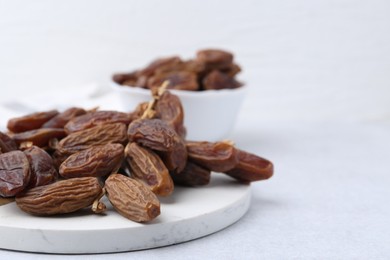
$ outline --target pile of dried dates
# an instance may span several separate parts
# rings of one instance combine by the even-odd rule
[[[233,62],[233,54],[224,50],[214,49],[207,49],[196,52],[196,59],[184,60],[177,56],[157,59],[144,68],[128,73],[115,74],[112,80],[121,85],[126,86],[146,88],[150,89],[158,87],[165,81],[169,81],[168,89],[186,90],[193,91],[209,90],[232,89],[242,86],[242,83],[238,82],[235,77],[241,70],[240,66]]]
[[[273,166],[270,161],[236,148],[230,141],[212,142],[199,142],[185,140],[186,130],[183,124],[184,112],[179,98],[164,89],[169,85],[165,82],[162,87],[152,89],[152,101],[139,104],[135,111],[127,113],[116,111],[85,110],[81,108],[73,107],[62,112],[54,111],[38,112],[9,120],[7,125],[9,133],[0,133],[0,200],[15,199],[17,206],[27,213],[40,216],[70,213],[90,206],[95,213],[102,213],[107,209],[101,198],[106,196],[115,209],[126,218],[138,222],[147,222],[157,217],[160,213],[160,204],[158,196],[168,196],[173,193],[175,185],[195,186],[208,185],[211,172],[220,172],[246,183],[270,178],[273,173]]]

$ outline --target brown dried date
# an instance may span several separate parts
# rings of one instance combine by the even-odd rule
[[[121,165],[123,160],[124,154],[124,148],[122,144],[113,143],[115,144],[110,144],[95,146],[89,148],[73,154],[68,157],[61,165],[59,169],[60,175],[65,178],[86,177],[101,177],[117,171]]]
[[[0,131],[0,153],[5,153],[11,151],[16,150],[18,149],[17,145],[13,139],[6,134]]]
[[[25,154],[21,151],[12,151],[6,153],[0,154],[0,196],[5,197],[10,197],[14,196],[22,191],[28,185],[30,178],[30,167],[29,162]]]
[[[102,193],[102,189],[97,178],[91,177],[85,177],[81,178],[75,178],[59,181],[46,185],[37,187],[30,189],[16,197],[16,203],[19,208],[28,213],[34,215],[50,215],[71,213],[92,205],[95,200],[100,197]]]
[[[232,169],[226,172],[226,174],[238,180],[245,182],[249,182],[263,180],[270,178],[273,174],[273,164],[268,160],[253,154],[246,152],[242,150],[236,149],[238,154],[238,164]]]
[[[239,87],[243,85],[242,84],[226,74],[223,73],[217,70],[214,70],[208,74],[203,80],[203,88],[206,90],[210,90],[215,89],[213,90],[228,89],[234,89]]]
[[[135,143],[130,143],[126,146],[125,153],[125,157],[128,164],[130,168],[130,172],[133,177],[142,181],[149,186],[154,193],[161,196],[166,196],[170,195],[173,191],[174,187],[173,182],[166,167],[160,157],[151,150],[140,146]]]
[[[186,143],[188,154],[188,158],[192,161],[205,168],[211,171],[220,172],[225,172],[235,167],[238,163],[238,159],[236,150],[232,144],[228,142],[214,142],[216,143],[208,142],[195,142],[191,141]]]
[[[189,186],[193,187],[198,186],[203,186],[209,184],[210,180],[211,174],[210,170],[208,170],[190,161],[187,161],[187,163],[184,169],[179,174],[171,172],[171,176],[175,184],[176,185]]]
[[[149,148],[153,150],[166,152],[171,151],[175,148],[178,142],[181,142],[181,137],[177,134],[175,130],[164,121],[160,119],[138,119],[129,124],[128,131],[128,137],[130,142],[136,142],[141,145]]]
[[[11,131],[15,133],[18,133],[36,129],[40,128],[43,124],[58,114],[58,110],[51,110],[49,111],[32,113],[24,116],[10,119],[7,124],[7,128]]]
[[[28,143],[32,144],[28,146],[34,145],[42,148],[48,146],[50,140],[53,139],[60,139],[64,137],[65,137],[66,133],[65,132],[62,128],[39,128],[41,129],[37,129],[23,132],[15,134],[12,137],[15,142],[20,146],[24,143]]]
[[[233,61],[233,54],[229,52],[221,50],[213,49],[205,49],[197,52],[196,56],[197,56],[196,60],[199,62],[204,63],[209,70],[214,69],[223,69],[229,67],[229,66]]]
[[[127,144],[127,128],[125,124],[119,123],[114,123],[112,124],[108,124],[98,125],[94,127],[84,130],[72,133],[67,136],[60,141],[57,146],[57,156],[69,155],[86,149],[92,146],[97,145],[102,145],[110,143],[114,143]]]
[[[123,216],[131,220],[138,222],[145,222],[150,221],[157,217],[160,213],[160,202],[154,193],[142,182],[120,174],[111,174],[105,182],[105,187],[108,199],[116,210]]]
[[[31,176],[29,181],[28,188],[30,188],[45,185],[55,181],[57,179],[58,175],[57,171],[54,166],[52,159],[48,153],[42,149],[36,146],[33,146],[23,151],[27,157],[30,165]]]
[[[166,166],[169,170],[174,172],[179,173],[183,170],[186,164],[188,155],[185,142],[181,139],[176,142],[174,147],[172,151],[157,151],[157,152]]]
[[[76,117],[87,113],[87,111],[82,108],[74,107],[72,107],[60,113],[55,116],[42,125],[42,128],[64,128],[67,122]]]
[[[131,114],[115,111],[94,111],[88,113],[84,115],[79,116],[72,119],[66,124],[64,128],[67,133],[77,132],[83,130],[99,125],[105,124],[122,123],[128,125],[131,121]]]

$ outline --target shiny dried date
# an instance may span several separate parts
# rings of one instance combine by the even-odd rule
[[[5,197],[11,197],[16,195],[24,190],[28,184],[31,176],[30,171],[30,167],[29,162],[25,154],[21,151],[11,151],[11,152],[0,154],[0,196]]]
[[[216,143],[208,142],[191,142],[186,143],[188,154],[188,158],[192,161],[205,168],[211,171],[220,172],[225,172],[235,167],[238,162],[237,152],[233,145],[228,142],[214,142]]]
[[[12,132],[17,133],[23,132],[40,128],[43,124],[58,114],[58,110],[51,110],[49,111],[32,113],[21,117],[18,117],[10,119],[7,124],[7,128]]]
[[[250,182],[268,179],[272,177],[274,168],[272,162],[264,158],[258,156],[254,154],[249,153],[242,150],[236,149],[238,154],[238,162],[236,166],[232,169],[226,172],[226,174],[234,178],[243,182]]]
[[[19,133],[13,135],[12,137],[15,142],[20,146],[24,143],[30,143],[30,145],[28,146],[34,145],[42,148],[48,146],[50,140],[53,139],[60,139],[66,136],[66,135],[65,131],[61,128],[39,128],[41,129],[37,129]]]
[[[23,151],[27,157],[30,165],[31,175],[28,187],[29,188],[46,185],[55,181],[58,177],[58,173],[54,166],[53,160],[49,154],[44,150],[36,146],[33,146]]]
[[[55,116],[42,125],[42,128],[64,128],[65,125],[72,119],[78,116],[84,115],[88,112],[82,108],[74,107],[72,107],[60,113]]]

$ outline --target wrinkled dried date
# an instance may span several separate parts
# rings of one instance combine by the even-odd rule
[[[176,144],[181,141],[181,138],[172,127],[171,127],[164,121],[160,119],[138,119],[129,124],[128,130],[128,137],[131,142],[136,142],[144,146],[154,150],[161,151],[171,151],[175,148]]]
[[[51,111],[39,112],[30,114],[20,117],[10,119],[7,124],[7,128],[11,131],[15,133],[23,132],[40,128],[43,124],[58,114],[58,110],[49,110]]]
[[[268,179],[268,178],[272,177],[273,173],[273,164],[268,160],[253,154],[246,152],[242,150],[236,149],[238,154],[238,164],[232,169],[226,172],[226,174],[238,180],[245,182],[250,182]]]
[[[148,88],[152,89],[154,88],[158,88],[165,81],[169,81],[169,83],[167,87],[169,89],[182,90],[195,91],[199,89],[199,86],[197,80],[197,76],[195,73],[186,71],[176,71],[174,72],[169,72],[161,74],[156,75],[152,77],[148,80]]]
[[[65,132],[62,128],[39,128],[41,129],[37,129],[19,133],[13,135],[12,137],[15,142],[20,146],[24,143],[30,143],[32,144],[27,146],[29,146],[34,145],[42,148],[48,146],[50,140],[53,139],[60,139],[64,137],[65,137],[66,133]]]
[[[101,177],[117,171],[121,165],[123,160],[124,155],[124,149],[123,145],[115,143],[117,144],[110,144],[95,146],[89,148],[73,154],[66,159],[61,165],[59,169],[60,175],[65,178],[86,177]]]
[[[28,159],[30,165],[31,175],[28,187],[29,188],[45,185],[55,181],[57,179],[58,175],[57,171],[54,166],[52,159],[48,153],[42,149],[36,146],[29,147],[24,152]]]
[[[125,157],[128,164],[130,168],[130,172],[133,177],[138,179],[142,181],[148,185],[155,194],[162,196],[166,196],[170,195],[173,191],[174,187],[173,182],[166,167],[160,157],[151,150],[140,146],[135,143],[130,143],[126,146],[125,153]]]
[[[220,172],[225,172],[232,169],[238,163],[238,159],[236,150],[233,145],[227,142],[217,142],[213,143],[209,142],[187,142],[188,158],[199,165],[211,171]]]
[[[114,123],[112,124],[108,124],[98,125],[94,127],[84,130],[72,133],[67,136],[60,141],[57,146],[57,156],[69,155],[86,149],[95,145],[102,145],[110,143],[114,143],[127,144],[127,129],[125,124],[119,123]]]
[[[91,177],[84,177],[82,178],[75,178],[58,181],[54,183],[43,186],[41,186],[30,189],[16,197],[16,203],[18,207],[29,214],[38,215],[50,215],[71,213],[92,205],[95,199],[102,195],[102,189],[97,178]]]
[[[21,151],[11,151],[11,152],[0,154],[0,196],[5,197],[10,197],[14,196],[19,193],[28,185],[30,178],[30,167],[29,162],[25,154]]]
[[[203,186],[209,184],[210,180],[211,174],[210,170],[208,170],[190,161],[187,161],[187,163],[184,169],[179,174],[171,172],[171,176],[175,184],[185,186],[189,186],[193,187],[198,186]]]
[[[131,114],[115,111],[94,111],[88,113],[84,115],[79,116],[72,119],[66,124],[64,128],[67,133],[71,133],[91,128],[95,126],[105,124],[122,123],[126,125],[130,124],[131,118]]]
[[[65,125],[72,119],[78,116],[80,116],[87,113],[87,111],[82,108],[74,107],[72,107],[58,114],[52,118],[42,125],[42,128],[64,128]]]
[[[157,217],[160,213],[160,203],[155,194],[150,189],[150,188],[140,181],[128,177],[120,174],[111,174],[105,182],[105,187],[109,201],[120,214],[129,219],[138,222],[145,222],[150,221]]]
[[[203,86],[205,90],[210,90],[215,89],[213,90],[228,89],[234,89],[239,87],[243,85],[237,81],[233,78],[217,70],[215,70],[211,72],[203,79]]]

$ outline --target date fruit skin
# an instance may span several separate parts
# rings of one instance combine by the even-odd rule
[[[13,151],[18,149],[17,145],[13,139],[6,134],[0,131],[0,153],[7,153],[5,152]]]
[[[219,69],[223,69],[229,67],[230,64],[232,64],[234,58],[232,53],[223,50],[211,49],[205,49],[203,50],[199,50],[196,55],[196,60],[201,63],[205,64],[206,68],[206,70]]]
[[[273,176],[274,168],[273,163],[266,159],[242,150],[237,149],[238,155],[238,164],[232,169],[226,172],[226,174],[240,181],[245,182],[250,182],[263,180],[271,178]]]
[[[95,199],[97,199],[102,193],[102,189],[97,178],[91,177],[84,177],[82,178],[74,178],[65,180],[61,180],[50,184],[33,188],[17,196],[15,201],[18,207],[22,210],[30,214],[40,216],[62,214],[74,212],[92,205]]]
[[[237,152],[233,145],[227,142],[200,142],[188,141],[186,143],[188,154],[188,158],[192,161],[201,166],[211,171],[220,172],[225,172],[230,170],[236,166],[238,162]]]
[[[109,124],[98,125],[94,127],[84,130],[76,132],[70,134],[64,138],[58,143],[56,152],[56,156],[60,157],[72,154],[96,145],[102,145],[110,143],[119,143],[124,145],[127,144],[127,128],[125,124],[121,123],[115,123]]]
[[[129,124],[128,130],[128,137],[130,142],[136,142],[141,145],[149,148],[153,150],[166,152],[171,151],[175,148],[177,142],[181,142],[181,138],[176,132],[169,124],[164,121],[160,119],[138,119]]]
[[[148,80],[148,88],[152,89],[160,87],[164,81],[169,81],[167,88],[170,89],[180,90],[195,91],[199,89],[199,86],[197,80],[197,76],[195,73],[187,71],[173,71],[171,72],[163,73],[155,75]]]
[[[131,114],[115,111],[93,111],[80,116],[76,117],[72,119],[66,124],[64,128],[67,133],[71,133],[91,128],[95,126],[104,124],[121,123],[128,125],[131,121]]]
[[[115,143],[113,144],[108,144],[104,145],[94,146],[71,155],[63,162],[59,168],[59,172],[61,176],[65,178],[86,177],[102,177],[117,171],[121,167],[124,156],[124,147],[120,144]]]
[[[42,128],[64,128],[65,125],[72,119],[78,116],[84,115],[88,112],[82,108],[75,107],[71,107],[62,112],[58,114],[42,125]]]
[[[12,132],[14,133],[18,133],[36,129],[40,128],[43,124],[58,114],[58,110],[49,110],[51,111],[38,112],[30,114],[20,117],[13,118],[9,120],[7,124],[7,128]]]
[[[123,216],[131,220],[138,222],[147,222],[156,218],[160,213],[160,202],[154,193],[142,182],[120,174],[111,174],[105,182],[105,189],[109,200],[115,209]]]
[[[40,128],[38,129],[32,130],[15,134],[12,137],[15,142],[19,145],[24,144],[22,143],[31,142],[33,146],[34,145],[43,148],[48,146],[50,140],[53,139],[60,139],[66,136],[66,135],[65,131],[61,128]]]
[[[178,140],[175,144],[175,146],[172,151],[165,152],[163,151],[157,151],[158,155],[159,155],[169,171],[174,171],[172,172],[180,173],[184,168],[186,164],[188,157],[188,155],[186,147],[184,140]]]
[[[25,154],[21,151],[12,151],[0,155],[0,196],[5,197],[11,197],[16,195],[22,191],[26,188],[30,180],[30,167],[29,162]]]
[[[234,89],[238,88],[242,86],[243,85],[232,77],[228,76],[228,75],[217,70],[214,70],[208,74],[203,80],[203,86],[205,90],[211,90],[230,89]]]
[[[31,174],[30,180],[27,188],[31,188],[39,186],[46,185],[55,181],[58,177],[58,173],[54,166],[53,161],[50,155],[44,150],[36,146],[31,146],[33,147],[28,148],[23,151],[29,161]]]
[[[184,169],[179,174],[172,172],[170,173],[175,185],[187,186],[194,187],[199,186],[203,186],[209,184],[210,180],[211,174],[210,170],[208,170],[190,161],[187,161],[187,163]]]
[[[157,195],[163,196],[167,196],[171,194],[174,189],[174,185],[172,179],[169,174],[168,170],[158,155],[148,148],[144,148],[135,143],[130,143],[126,146],[125,153],[125,157],[130,169],[130,172],[133,177],[142,181],[149,186],[152,191]]]

